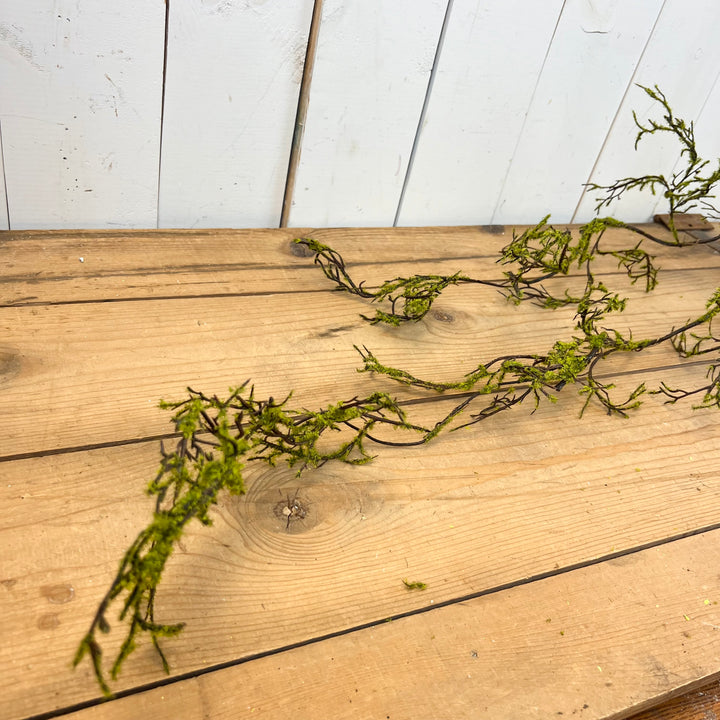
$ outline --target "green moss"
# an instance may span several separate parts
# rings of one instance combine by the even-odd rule
[[[609,413],[626,418],[647,391],[663,395],[667,404],[694,397],[697,408],[720,408],[720,337],[713,325],[720,311],[720,286],[711,296],[702,312],[681,326],[639,341],[611,326],[612,318],[623,313],[627,302],[619,290],[611,289],[595,276],[595,261],[603,256],[615,259],[631,283],[642,282],[647,293],[656,288],[658,272],[642,242],[666,240],[612,218],[596,218],[575,232],[550,226],[548,216],[519,235],[515,234],[497,260],[505,269],[501,279],[477,279],[459,273],[395,278],[372,290],[352,278],[340,253],[311,238],[297,239],[315,254],[315,262],[338,289],[379,305],[367,321],[395,326],[424,319],[436,298],[449,286],[473,283],[495,288],[515,304],[531,301],[545,308],[575,307],[575,324],[570,337],[558,338],[542,354],[508,353],[500,357],[476,359],[466,373],[453,382],[421,379],[404,369],[385,365],[367,348],[359,349],[363,372],[383,376],[436,400],[452,390],[457,404],[428,427],[412,422],[400,402],[385,392],[374,392],[313,410],[292,407],[290,394],[284,400],[258,399],[248,382],[229,390],[225,399],[188,389],[184,399],[159,404],[171,413],[178,444],[169,452],[161,445],[160,467],[146,490],[156,501],[153,517],[124,554],[117,572],[74,656],[74,665],[89,657],[102,692],[111,694],[103,663],[102,636],[110,632],[109,609],[118,609],[117,619],[125,625],[125,637],[109,671],[113,681],[142,638],[149,637],[166,671],[170,671],[159,640],[179,635],[184,623],[165,624],[155,620],[155,597],[167,563],[190,521],[211,525],[211,510],[223,492],[242,496],[246,491],[244,470],[249,462],[284,463],[300,472],[333,461],[361,464],[374,459],[367,445],[421,446],[443,432],[485,421],[528,400],[535,410],[543,399],[555,403],[565,387],[573,387],[585,400],[583,412],[592,401]],[[636,123],[639,129],[636,144],[647,134],[670,132],[679,140],[688,167],[667,180],[662,174],[626,179],[604,189],[607,194],[598,204],[599,210],[631,189],[662,190],[670,205],[673,244],[683,245],[672,223],[674,213],[701,205],[708,207],[714,185],[720,178],[720,166],[713,173],[697,153],[692,125],[676,118],[659,89],[643,88],[666,111],[662,122]],[[672,388],[664,383],[650,391],[642,383],[626,396],[614,397],[614,384],[598,371],[606,360],[617,353],[639,352],[666,342],[682,357],[711,356],[704,382],[693,388]],[[642,239],[625,250],[606,249],[602,238],[608,229],[627,228]],[[543,286],[547,280],[568,277],[573,273],[585,278],[585,287],[575,295],[566,288],[552,294]],[[402,580],[407,590],[425,590],[425,582]]]

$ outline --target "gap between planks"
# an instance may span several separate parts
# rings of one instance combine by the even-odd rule
[[[716,567],[720,561],[720,534],[717,530],[559,574],[506,588],[500,592],[464,599],[432,610],[353,630],[165,683],[151,689],[141,688],[111,702],[69,713],[73,708],[39,717],[65,716],[69,720],[130,720],[150,713],[159,720],[195,717],[283,719],[289,716],[346,718],[385,717],[395,719],[432,720],[491,717],[495,720],[578,715],[586,720],[619,720],[716,676],[720,670],[716,649],[720,618]]]
[[[41,476],[42,472],[42,467],[41,469],[41,473],[31,473],[31,477]],[[461,328],[461,333],[470,329],[471,328],[464,328],[464,331],[462,327]],[[127,477],[126,477],[122,479],[125,481],[129,481]],[[27,505],[24,509],[24,510],[28,510]],[[445,448],[449,447],[448,445],[444,445]],[[444,326],[439,326],[440,328],[444,328]],[[705,527],[709,527],[706,525],[702,526]],[[7,469],[10,466],[6,466]],[[284,479],[287,481],[287,478]],[[297,588],[298,590],[301,588]],[[87,468],[84,469],[87,470]],[[696,528],[697,530],[697,525]]]
[[[381,388],[404,400],[409,390],[387,380],[356,373],[361,361],[353,345],[370,348],[382,362],[434,380],[451,380],[481,363],[506,353],[510,341],[515,352],[542,353],[558,336],[569,337],[574,330],[571,310],[549,312],[529,305],[509,306],[503,301],[487,302],[487,289],[475,287],[449,289],[424,322],[392,331],[365,324],[357,315],[368,307],[345,293],[298,294],[290,307],[284,295],[255,296],[240,303],[228,298],[155,300],[142,303],[5,308],[0,315],[7,328],[2,343],[2,372],[8,424],[2,455],[13,456],[44,449],[91,446],[119,440],[158,436],[167,433],[167,416],[156,409],[158,399],[184,396],[187,384],[208,393],[227,393],[227,388],[251,378],[259,395],[283,395],[293,390],[295,404],[313,407]],[[705,303],[714,278],[706,271],[694,270],[670,276],[649,296],[633,288],[630,297],[642,296],[643,303],[631,303],[615,327],[624,332],[629,323],[636,338],[651,334],[653,327],[682,323]],[[603,372],[647,369],[647,362],[666,368],[675,365],[678,356],[669,348],[653,348],[624,358],[612,358]],[[45,413],[46,422],[37,424],[38,413]],[[335,380],[334,386],[327,383],[328,372]]]
[[[26,452],[6,455],[0,455],[0,463],[36,458],[79,453],[90,451],[150,443],[156,443],[180,438],[180,432],[169,432],[141,437],[128,438],[96,443],[90,443],[82,445],[40,449]],[[608,373],[595,373],[596,379],[603,381],[608,379],[629,376],[641,380],[644,375],[675,370],[706,367],[707,362],[699,361],[689,361],[691,362],[656,365],[652,367]],[[405,408],[436,403],[436,398],[432,396],[399,400],[398,405]],[[474,395],[472,391],[458,393],[443,393],[442,398],[446,401],[456,402]]]
[[[698,416],[687,426],[677,422],[675,413],[643,414],[629,439],[620,425],[604,425],[603,447],[571,440],[553,405],[554,420],[519,427],[525,446],[511,451],[506,447],[518,419],[501,422],[487,438],[480,468],[476,443],[460,434],[412,458],[391,448],[375,463],[357,470],[331,465],[316,471],[305,486],[315,517],[288,533],[271,515],[283,488],[292,493],[298,482],[290,470],[263,469],[249,477],[247,497],[223,500],[214,513],[215,529],[189,528],[184,547],[165,576],[161,616],[189,621],[182,638],[166,647],[172,666],[180,673],[246,655],[249,649],[270,649],[337,630],[450,600],[504,586],[611,555],[713,528],[718,516],[713,461],[716,434],[712,423],[702,427]],[[157,451],[149,445],[6,464],[3,475],[16,490],[2,487],[4,516],[26,523],[3,532],[6,574],[17,581],[7,599],[6,620],[13,633],[29,633],[5,675],[7,682],[27,682],[35,676],[33,699],[86,698],[95,688],[84,670],[72,686],[60,682],[67,662],[129,538],[134,537],[150,506],[140,489],[157,467]],[[48,612],[48,605],[36,591],[41,583],[73,585],[77,599],[62,610],[60,626],[50,636],[22,624]],[[125,667],[123,688],[161,677],[154,657],[142,652]],[[399,579],[407,575],[430,582],[427,593],[405,593]],[[94,548],[84,559],[78,559],[77,548]],[[73,559],[59,566],[56,556]],[[358,594],[359,585],[373,592]]]

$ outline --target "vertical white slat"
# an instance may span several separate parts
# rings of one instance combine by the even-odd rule
[[[301,79],[313,5],[312,0],[251,0],[242,3],[225,0],[172,0],[170,8],[160,187],[159,223],[160,227],[267,227],[279,224]]]
[[[331,226],[336,225],[377,226],[393,224],[427,89],[447,6],[447,0],[366,0],[359,2],[344,0],[325,0],[317,46],[306,123],[289,216],[290,226]]]
[[[2,129],[0,123],[0,230],[9,230],[9,219],[7,209],[7,199],[5,182],[4,161],[2,146]]]
[[[720,72],[718,72],[710,93],[700,113],[697,117],[694,128],[697,147],[699,153],[702,158],[711,162],[702,173],[705,175],[713,172],[717,169],[720,162],[720,124],[718,120],[720,116]],[[720,185],[715,188],[714,197],[708,201],[720,212]],[[661,209],[656,206],[656,212],[664,212],[665,208]],[[703,208],[701,207],[695,212],[703,212]]]
[[[493,217],[495,223],[515,222],[534,223],[550,212],[554,222],[570,222],[582,194],[586,182],[663,4],[662,0],[631,2],[624,0],[567,0],[516,151]]]
[[[690,121],[697,117],[709,95],[720,65],[720,44],[717,37],[720,26],[720,4],[715,0],[666,0],[663,10],[631,82],[647,86],[659,85],[677,116]],[[632,116],[633,109],[641,122],[650,117],[661,119],[663,110],[637,87],[631,86],[628,91],[590,179],[597,184],[606,185],[625,177],[635,177],[651,173],[671,173],[678,160],[680,147],[670,136],[659,135],[647,136],[640,142],[637,152],[632,150],[637,132]],[[650,219],[655,211],[666,212],[668,208],[648,192],[634,192],[626,194],[609,208],[603,208],[601,214],[614,216],[630,222],[643,222]],[[598,192],[590,192],[584,196],[575,216],[575,221],[585,221],[594,215]]]
[[[454,0],[425,115],[398,218],[400,225],[473,224],[490,222],[536,83],[562,7],[562,0],[539,2],[532,0]]]
[[[0,114],[11,227],[19,228],[130,227],[155,226],[156,219],[165,5],[162,0],[125,0],[119,4],[97,0],[4,0],[0,20]]]

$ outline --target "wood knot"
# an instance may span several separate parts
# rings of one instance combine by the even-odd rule
[[[309,503],[298,495],[299,491],[298,490],[292,498],[288,495],[286,499],[276,504],[273,511],[275,516],[280,520],[284,520],[286,529],[289,530],[292,524],[298,521],[303,521],[307,518],[309,511]]]
[[[454,315],[446,311],[434,309],[431,314],[434,319],[440,322],[447,323],[451,323],[455,321]]]
[[[60,625],[60,621],[58,613],[47,613],[40,616],[37,621],[37,625],[38,629],[45,630],[51,630],[56,628]]]
[[[56,585],[47,585],[40,588],[41,594],[52,604],[64,604],[73,600],[75,591],[71,585],[65,584],[60,584]]]
[[[486,225],[480,226],[481,231],[490,234],[505,234],[505,226],[497,224],[492,224],[490,225]]]
[[[289,248],[290,252],[293,256],[300,257],[313,257],[315,254],[307,245],[295,242],[294,239],[289,242]]]
[[[0,345],[0,383],[5,382],[10,380],[19,374],[21,369],[21,362],[19,354],[15,349],[5,345]]]

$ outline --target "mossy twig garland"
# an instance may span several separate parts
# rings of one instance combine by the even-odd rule
[[[592,270],[598,257],[613,257],[632,283],[641,282],[646,293],[655,289],[658,274],[651,255],[638,243],[624,250],[605,250],[602,238],[607,229],[624,228],[662,244],[685,245],[671,221],[672,243],[613,218],[597,218],[581,227],[578,235],[548,225],[549,216],[511,240],[497,260],[505,268],[501,278],[479,279],[460,274],[398,277],[372,290],[352,278],[340,253],[310,237],[297,240],[315,252],[315,261],[337,288],[383,306],[365,320],[392,325],[422,320],[436,299],[450,285],[480,284],[500,290],[512,303],[531,301],[545,308],[575,306],[575,326],[571,338],[556,340],[544,354],[507,354],[479,363],[458,381],[438,382],[417,378],[405,370],[386,366],[367,348],[358,349],[363,363],[359,371],[381,375],[441,399],[448,390],[459,395],[458,404],[429,427],[411,422],[402,403],[383,391],[336,403],[315,411],[290,407],[291,397],[258,399],[248,381],[235,388],[223,399],[189,389],[187,397],[177,402],[162,402],[161,407],[171,411],[178,441],[172,452],[162,447],[160,467],[147,492],[156,498],[153,519],[129,547],[74,657],[75,666],[87,656],[104,695],[112,695],[103,660],[102,635],[110,632],[109,610],[119,605],[118,620],[127,626],[125,637],[108,671],[113,682],[142,635],[148,635],[166,673],[170,669],[159,640],[179,635],[185,624],[166,624],[155,621],[156,593],[167,562],[191,519],[211,526],[210,512],[220,493],[245,494],[245,467],[254,460],[274,464],[281,460],[301,472],[333,460],[360,465],[373,459],[366,444],[411,446],[426,444],[446,428],[455,430],[486,420],[530,399],[535,410],[543,399],[556,403],[560,390],[573,385],[585,399],[582,411],[594,400],[611,414],[626,418],[647,391],[662,395],[670,405],[691,397],[696,408],[720,408],[720,338],[713,326],[720,312],[720,287],[710,297],[703,312],[681,326],[640,341],[609,326],[609,319],[625,310],[626,299],[600,281]],[[603,189],[607,193],[598,210],[631,189],[662,189],[670,205],[670,216],[701,204],[714,212],[708,198],[720,177],[720,166],[711,174],[696,152],[693,127],[676,118],[659,89],[642,88],[666,110],[664,123],[635,121],[639,129],[636,144],[647,134],[670,132],[678,136],[688,167],[668,180],[662,174],[625,179]],[[598,368],[608,357],[621,352],[638,352],[669,342],[682,358],[711,356],[704,383],[693,389],[674,388],[664,383],[649,391],[643,383],[619,400],[613,397],[613,383],[599,378]],[[550,293],[543,284],[552,278],[567,277],[574,270],[585,276],[585,288],[579,293]],[[463,424],[453,422],[472,406],[474,410]],[[407,589],[420,589],[425,583],[402,581]],[[478,410],[475,404],[483,399],[488,401]],[[393,432],[378,436],[381,427]]]
[[[674,221],[676,213],[687,213],[699,208],[709,219],[720,220],[720,210],[710,201],[715,199],[714,188],[720,180],[720,158],[714,170],[710,170],[711,161],[700,158],[697,150],[693,122],[687,123],[682,119],[676,117],[666,97],[656,84],[654,88],[638,85],[650,98],[661,106],[664,113],[662,123],[649,118],[646,125],[639,121],[634,110],[633,118],[638,131],[635,141],[635,150],[644,136],[659,133],[668,133],[676,138],[680,146],[680,157],[686,161],[685,167],[668,177],[663,174],[655,174],[621,179],[607,186],[591,183],[586,186],[590,191],[600,190],[605,193],[597,199],[596,213],[620,198],[628,191],[649,189],[653,195],[660,192],[669,205],[669,228],[674,239],[670,244],[683,245]],[[658,242],[667,243],[632,225],[625,225],[630,229]],[[712,242],[720,238],[720,234],[701,240],[693,242]]]
[[[129,623],[127,634],[110,670],[111,680],[116,680],[124,662],[136,647],[137,638],[144,633],[148,633],[167,673],[169,667],[159,644],[159,638],[176,636],[183,628],[183,623],[170,625],[156,623],[154,615],[155,596],[166,563],[189,521],[195,518],[205,525],[212,525],[209,511],[223,490],[235,495],[245,494],[243,470],[247,462],[260,460],[273,465],[280,459],[300,472],[306,468],[318,468],[332,459],[360,465],[373,459],[364,445],[374,427],[383,425],[411,432],[422,439],[430,435],[431,430],[409,422],[404,411],[392,397],[380,392],[331,405],[319,411],[298,410],[288,407],[290,396],[281,401],[256,399],[253,387],[246,382],[223,399],[188,389],[188,397],[178,402],[162,402],[160,407],[174,411],[172,421],[180,437],[174,450],[167,453],[163,447],[159,472],[146,491],[157,498],[153,520],[140,534],[124,555],[117,573],[76,653],[74,666],[89,654],[99,684],[106,695],[111,693],[102,665],[102,649],[98,633],[108,633],[111,629],[107,614],[110,607],[120,596],[125,596],[117,619]],[[326,435],[343,430],[347,431],[340,440],[323,449],[320,442]]]

